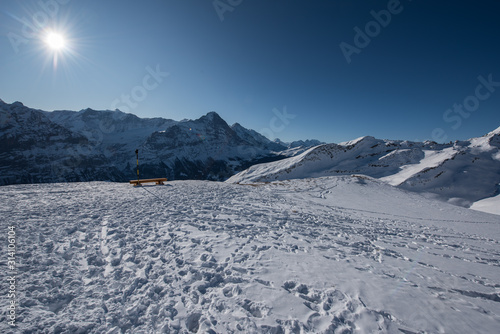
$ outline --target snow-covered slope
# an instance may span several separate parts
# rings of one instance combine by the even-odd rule
[[[478,201],[472,204],[473,205],[469,208],[476,210],[494,214],[500,215],[500,195],[499,195],[487,198]]]
[[[434,333],[497,333],[500,320],[500,219],[496,216],[433,201],[368,177],[340,176],[286,181],[249,186],[203,181],[177,181],[161,186],[135,188],[127,184],[101,182],[4,186],[0,193],[1,231],[15,225],[16,236],[17,288],[16,328],[9,327],[7,320],[8,293],[0,294],[0,333]],[[7,276],[13,275],[4,267],[0,272],[2,291],[7,291]],[[7,245],[7,232],[0,235],[0,243]]]
[[[470,206],[473,202],[499,194],[500,179],[500,128],[482,137],[444,145],[437,144],[433,142],[415,143],[417,142],[380,140],[372,137],[363,137],[352,141],[339,144],[325,144],[310,149],[300,155],[276,162],[256,165],[230,178],[227,182],[234,183],[250,183],[334,175],[362,174],[377,178],[390,184],[404,189],[435,194],[440,198],[462,206]]]
[[[367,136],[351,141],[338,144],[324,144],[311,148],[300,155],[274,163],[254,166],[236,175],[228,181],[241,183],[258,182],[266,182],[274,180],[282,180],[294,178],[305,178],[332,175],[361,173],[379,177],[394,174],[402,166],[416,162],[422,158],[422,148],[427,144],[397,141],[386,141]],[[438,148],[443,147],[436,144],[432,146]]]

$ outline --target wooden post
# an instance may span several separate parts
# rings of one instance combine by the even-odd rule
[[[137,167],[137,179],[138,181],[139,182],[139,165],[138,152],[139,152],[137,148],[135,152],[136,153]],[[138,183],[138,185],[140,184]]]

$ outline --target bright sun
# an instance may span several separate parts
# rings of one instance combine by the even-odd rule
[[[63,36],[61,34],[53,32],[50,32],[47,36],[46,41],[47,45],[53,50],[57,51],[63,49],[65,45],[65,41]]]

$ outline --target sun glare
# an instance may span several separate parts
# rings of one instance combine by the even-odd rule
[[[53,32],[49,32],[46,38],[46,43],[50,49],[55,50],[55,51],[63,49],[65,46],[65,42],[64,38],[61,34]]]

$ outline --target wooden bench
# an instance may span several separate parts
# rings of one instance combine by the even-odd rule
[[[134,186],[137,186],[143,183],[148,183],[155,182],[157,186],[158,185],[163,185],[164,183],[162,182],[167,181],[167,178],[154,178],[152,179],[145,179],[133,180],[129,180],[130,184],[134,184]]]

